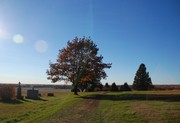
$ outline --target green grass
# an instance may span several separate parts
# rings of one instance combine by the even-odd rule
[[[80,96],[74,96],[73,93],[56,93],[54,97],[49,97],[43,96],[42,99],[44,100],[30,100],[28,99],[17,104],[4,103],[0,102],[0,122],[5,123],[17,123],[15,122],[24,123],[61,123],[65,122],[70,123],[127,123],[131,122],[136,123],[148,123],[146,122],[152,123],[156,122],[161,123],[180,123],[180,91],[135,91],[133,92],[106,92],[84,93],[79,93]]]
[[[102,101],[101,99],[99,106],[95,112],[96,112],[93,117],[91,122],[96,123],[110,123],[108,122],[115,123],[127,123],[131,122],[136,123],[143,123],[147,122],[154,123],[166,123],[164,122],[173,123],[179,123],[180,121],[180,102],[170,102],[166,101],[144,100],[117,100],[103,99]]]
[[[34,100],[26,99],[25,101],[21,101],[21,103],[14,104],[8,103],[0,103],[0,122],[5,123],[12,123],[16,122],[29,123],[33,123],[42,121],[47,118],[50,117],[58,111],[76,101],[74,97],[75,96],[70,93],[62,93],[58,94],[59,93],[55,94],[55,97],[42,97],[43,100]]]
[[[133,122],[141,123],[148,122],[155,123],[153,122],[162,123],[167,122],[176,123],[180,122],[180,104],[179,100],[177,101],[173,101],[180,98],[180,91],[141,91],[139,92],[131,92],[111,93],[112,92],[108,93],[103,97],[103,95],[101,98],[99,107],[97,109],[96,114],[94,114],[94,118],[92,118],[94,123],[109,123],[107,122],[116,123],[121,123],[125,122],[126,123]],[[162,97],[160,96],[164,94],[164,97],[158,100],[158,96]],[[171,98],[171,97],[175,97],[176,99]],[[154,100],[154,96],[156,100]]]

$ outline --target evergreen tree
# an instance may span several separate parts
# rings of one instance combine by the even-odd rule
[[[141,64],[139,68],[136,73],[133,84],[133,88],[136,90],[148,90],[152,88],[153,87],[151,79],[149,76],[149,72],[146,72],[146,68],[145,64]]]
[[[106,82],[104,87],[109,88],[110,88],[109,84],[107,83]]]
[[[123,86],[122,84],[120,87],[120,91],[131,91],[131,89],[127,83],[126,81]]]
[[[103,91],[110,91],[110,87],[108,83],[105,83],[105,85],[103,89]]]
[[[111,87],[111,91],[116,92],[119,90],[116,84],[114,83],[116,82],[112,83]]]

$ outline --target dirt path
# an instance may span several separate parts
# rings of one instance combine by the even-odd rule
[[[67,108],[63,110],[62,110],[54,116],[49,120],[48,119],[47,123],[85,123],[89,122],[88,119],[90,119],[92,112],[93,114],[95,110],[98,105],[99,101],[95,99],[83,99],[82,101],[74,104]]]

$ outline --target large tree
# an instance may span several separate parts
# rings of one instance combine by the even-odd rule
[[[136,73],[133,84],[133,88],[136,90],[148,90],[152,88],[153,87],[151,79],[149,76],[149,72],[146,72],[146,68],[145,64],[142,63],[139,67],[139,68]]]
[[[74,88],[74,94],[77,95],[78,85],[82,85],[82,83],[84,83],[99,82],[103,77],[103,79],[107,77],[107,73],[103,70],[106,68],[110,68],[112,64],[108,63],[107,64],[102,62],[103,57],[102,55],[98,56],[98,53],[99,49],[98,49],[96,44],[89,38],[77,38],[77,37],[71,41],[67,41],[67,47],[60,50],[58,55],[57,62],[55,63],[50,63],[50,68],[51,69],[47,70],[48,78],[50,80],[53,82],[62,81],[71,81]]]

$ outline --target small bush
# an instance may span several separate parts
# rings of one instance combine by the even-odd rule
[[[100,90],[101,92],[103,90],[103,86],[100,82],[97,86]]]
[[[114,83],[116,82],[112,83],[111,90],[111,91],[115,92],[119,91],[119,90],[116,84]]]
[[[127,83],[125,81],[124,85],[121,85],[120,87],[120,91],[131,91],[131,89]]]
[[[47,96],[54,96],[54,93],[48,93]]]
[[[103,87],[103,91],[110,91],[110,88],[106,87]]]
[[[98,87],[97,86],[94,90],[95,92],[100,91],[102,90]]]
[[[110,91],[111,90],[109,84],[107,82],[103,88],[103,91]]]
[[[15,86],[13,85],[2,85],[0,88],[0,97],[2,101],[8,101],[14,99],[15,99],[15,94],[16,96],[15,91]]]

